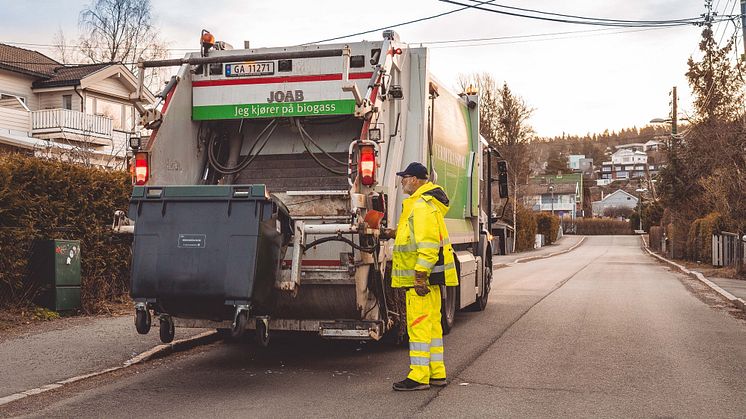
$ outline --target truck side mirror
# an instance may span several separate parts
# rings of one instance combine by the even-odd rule
[[[502,160],[503,161],[498,161],[498,178],[497,178],[499,185],[499,194],[500,198],[506,198],[509,196],[508,185],[508,167],[506,161]]]

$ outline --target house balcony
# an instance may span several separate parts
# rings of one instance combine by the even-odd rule
[[[31,125],[31,133],[34,137],[43,139],[81,143],[86,143],[96,145],[111,146],[113,135],[113,122],[111,118],[99,115],[92,115],[77,111],[62,109],[47,109],[47,110],[30,111]]]

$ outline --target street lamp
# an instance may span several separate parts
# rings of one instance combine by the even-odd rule
[[[554,191],[553,185],[550,184],[548,188],[551,194],[551,211],[552,217],[554,214],[554,196],[553,189]]]

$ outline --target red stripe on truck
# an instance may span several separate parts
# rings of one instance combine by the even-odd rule
[[[206,87],[219,86],[240,85],[263,84],[272,84],[298,82],[327,81],[337,81],[342,80],[342,73],[337,74],[309,75],[274,77],[244,78],[214,80],[194,81],[192,84],[193,87]],[[367,73],[349,73],[349,80],[372,78],[373,72]]]

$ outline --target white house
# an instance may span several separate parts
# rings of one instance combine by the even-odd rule
[[[136,112],[132,103],[137,89],[137,81],[132,72],[120,63],[96,64],[72,66],[64,65],[38,52],[0,43],[0,150],[24,151],[35,154],[53,153],[60,154],[85,153],[92,163],[104,166],[120,166],[126,154],[128,134],[136,129]],[[145,104],[155,103],[153,95],[145,89]]]
[[[601,172],[599,177],[602,179],[628,179],[645,177],[646,166],[648,157],[645,152],[630,148],[621,148],[611,155],[611,161],[603,162],[601,166]]]
[[[604,197],[599,201],[592,201],[592,211],[594,216],[603,216],[607,210],[614,209],[633,209],[637,207],[638,203],[638,198],[631,194],[621,189],[620,189]]]

